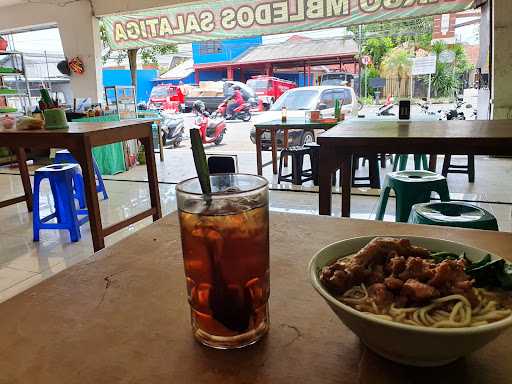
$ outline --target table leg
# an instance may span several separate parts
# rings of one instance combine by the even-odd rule
[[[437,166],[437,154],[430,154],[429,159],[429,170],[432,172],[436,172]]]
[[[288,147],[288,143],[289,139],[288,134],[288,130],[289,129],[285,128],[283,130],[283,147],[286,148]],[[284,167],[288,167],[288,156],[285,156],[284,161]]]
[[[319,161],[319,165],[318,169],[319,173],[319,215],[331,215],[332,211],[332,185],[331,181],[332,173],[334,170],[333,164],[335,164],[336,154],[325,147],[320,146]]]
[[[97,252],[105,247],[103,231],[96,184],[96,180],[94,171],[92,153],[92,146],[86,137],[82,143],[81,141],[79,148],[71,150],[72,154],[77,160],[81,166],[84,184],[88,214],[93,244],[94,252]]]
[[[16,148],[15,152],[17,159],[21,177],[24,193],[26,203],[28,211],[32,213],[33,207],[32,189],[31,185],[29,173],[27,165],[27,160],[26,153],[24,148]]]
[[[160,161],[163,162],[164,160],[164,146],[162,133],[161,126],[160,122],[157,123],[158,128],[157,132],[158,132],[159,145],[159,149]]]
[[[340,157],[341,163],[341,180],[342,192],[341,211],[342,217],[350,217],[350,213],[352,177],[352,154],[347,155],[343,155]]]
[[[262,167],[263,169],[262,162],[262,155],[261,140],[261,136],[263,132],[263,130],[259,128],[255,128],[255,138],[256,152],[257,170],[257,174],[261,176],[262,176]]]
[[[156,210],[153,214],[153,221],[159,220],[162,216],[160,199],[159,192],[158,179],[154,154],[152,135],[151,134],[148,136],[140,139],[140,140],[144,147],[146,159],[146,163],[151,203],[151,207]]]
[[[275,176],[278,172],[277,161],[277,147],[276,130],[271,128],[270,130],[271,136],[271,140],[272,160],[273,173]]]

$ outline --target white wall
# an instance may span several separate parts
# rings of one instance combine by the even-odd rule
[[[493,41],[494,61],[493,77],[494,105],[494,119],[512,119],[512,18],[512,1],[508,0],[494,0],[494,37]]]
[[[44,3],[28,3],[4,7],[0,7],[0,31],[9,31],[31,27],[54,24],[58,26],[65,54],[68,59],[78,56],[84,63],[85,71],[83,75],[72,75],[71,80],[71,86],[75,97],[90,97],[95,101],[101,98],[102,90],[101,53],[101,46],[99,36],[97,19],[92,16],[92,9],[88,0],[67,3],[63,2],[59,5]]]

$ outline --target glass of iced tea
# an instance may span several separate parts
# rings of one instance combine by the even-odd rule
[[[268,188],[266,179],[258,176],[241,174],[221,174],[210,176],[212,191],[211,195],[203,195],[198,178],[186,180],[176,186],[185,272],[193,333],[197,340],[203,344],[216,348],[225,349],[238,348],[252,344],[265,335],[269,327],[269,312],[268,307],[269,289],[269,243]]]

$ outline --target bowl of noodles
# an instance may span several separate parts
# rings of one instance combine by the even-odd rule
[[[416,366],[441,366],[474,352],[494,339],[512,324],[512,266],[503,259],[486,251],[459,243],[437,239],[405,236],[400,238],[390,237],[360,237],[334,243],[320,250],[309,263],[309,272],[312,285],[344,324],[359,337],[366,346],[381,356],[399,363]]]

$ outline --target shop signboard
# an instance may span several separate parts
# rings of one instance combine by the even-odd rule
[[[106,30],[109,43],[113,49],[126,49],[175,43],[187,43],[197,41],[220,40],[253,36],[331,28],[408,18],[416,18],[429,15],[458,12],[473,8],[475,0],[221,0],[206,2],[206,1],[183,4],[171,7],[161,8],[102,17]]]
[[[416,76],[417,75],[428,75],[436,73],[436,67],[437,57],[433,55],[434,56],[429,56],[410,59],[412,60],[412,75]]]

